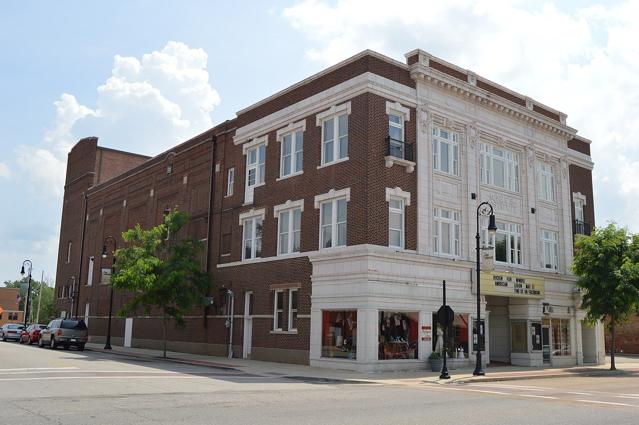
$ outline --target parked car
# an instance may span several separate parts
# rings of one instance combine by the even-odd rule
[[[49,346],[50,348],[55,349],[59,346],[63,346],[66,350],[71,346],[75,346],[79,351],[83,351],[88,338],[88,328],[83,320],[61,319],[54,319],[45,328],[40,331],[40,337],[38,343],[39,347]]]
[[[40,337],[40,333],[42,329],[46,328],[46,325],[42,324],[32,324],[22,331],[20,343],[25,343],[30,344],[39,342]]]
[[[22,332],[25,328],[24,325],[18,324],[4,324],[0,329],[0,339],[3,341],[12,340],[19,341]]]

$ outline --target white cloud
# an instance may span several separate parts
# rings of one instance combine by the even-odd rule
[[[4,163],[0,162],[0,178],[9,178],[11,174],[9,167]]]
[[[96,89],[95,107],[90,107],[79,103],[74,95],[65,93],[54,104],[56,111],[56,120],[52,129],[46,132],[43,145],[36,147],[23,145],[17,148],[18,162],[29,177],[44,193],[59,197],[63,191],[67,154],[78,139],[88,136],[99,136],[101,145],[143,154],[154,155],[213,126],[211,115],[214,108],[220,101],[217,91],[211,86],[207,69],[208,55],[203,49],[191,48],[184,43],[169,41],[163,49],[146,54],[140,58],[115,55],[110,77]]]
[[[451,0],[446,2],[427,2],[416,0],[398,0],[390,4],[379,0],[340,0],[335,3],[316,0],[305,0],[283,10],[283,17],[313,45],[307,51],[308,58],[323,65],[334,63],[362,50],[369,48],[402,60],[405,53],[415,48],[421,48],[458,65],[469,69],[569,114],[569,124],[579,129],[580,134],[593,140],[592,153],[596,166],[594,174],[598,224],[613,219],[639,232],[639,223],[634,221],[634,213],[639,207],[639,197],[627,194],[639,194],[639,144],[636,139],[639,127],[639,57],[636,47],[639,31],[635,16],[639,16],[639,2],[629,1],[607,6],[587,6],[569,11],[558,9],[552,2],[538,3],[513,0],[509,2]]]

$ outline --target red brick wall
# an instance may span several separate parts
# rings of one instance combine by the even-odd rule
[[[594,204],[592,177],[592,173],[590,170],[574,165],[569,165],[569,174],[571,194],[571,208],[572,220],[575,220],[574,204],[572,198],[572,193],[580,192],[582,195],[586,196],[586,204],[584,207],[584,218],[586,222],[590,224],[591,228],[595,227]]]

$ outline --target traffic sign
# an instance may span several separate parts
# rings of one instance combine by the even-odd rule
[[[446,306],[442,305],[437,313],[437,320],[440,325],[445,328],[449,327],[453,324],[454,318],[454,312],[450,306],[446,305]]]

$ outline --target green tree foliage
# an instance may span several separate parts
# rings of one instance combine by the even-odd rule
[[[209,275],[203,271],[197,258],[204,245],[200,241],[184,237],[181,231],[188,222],[189,217],[186,213],[175,210],[166,215],[162,224],[147,230],[142,229],[139,224],[121,234],[127,247],[116,250],[115,255],[117,261],[111,283],[115,289],[129,291],[133,298],[118,312],[122,317],[141,309],[148,315],[155,308],[161,309],[164,318],[163,323],[164,357],[166,357],[166,333],[168,320],[173,319],[177,327],[184,326],[184,315],[194,307],[204,305],[204,297],[208,294],[211,280]]]
[[[54,288],[49,286],[46,282],[41,282],[32,279],[31,283],[30,316],[28,322],[35,322],[37,318],[41,322],[47,322],[55,317],[55,311]],[[13,281],[5,281],[3,286],[10,288],[19,288],[20,296],[19,310],[23,311],[26,300],[26,295],[28,287],[27,278]],[[40,313],[38,318],[37,314],[37,310],[40,302]],[[42,291],[42,297],[40,300],[40,291]]]
[[[611,222],[607,227],[595,229],[590,236],[580,236],[576,242],[576,252],[573,264],[573,271],[579,278],[577,285],[583,290],[582,307],[586,310],[587,320],[592,323],[598,321],[609,320],[608,327],[611,333],[611,370],[615,370],[615,343],[616,327],[626,322],[639,306],[639,235],[630,235],[626,228],[619,228]]]

